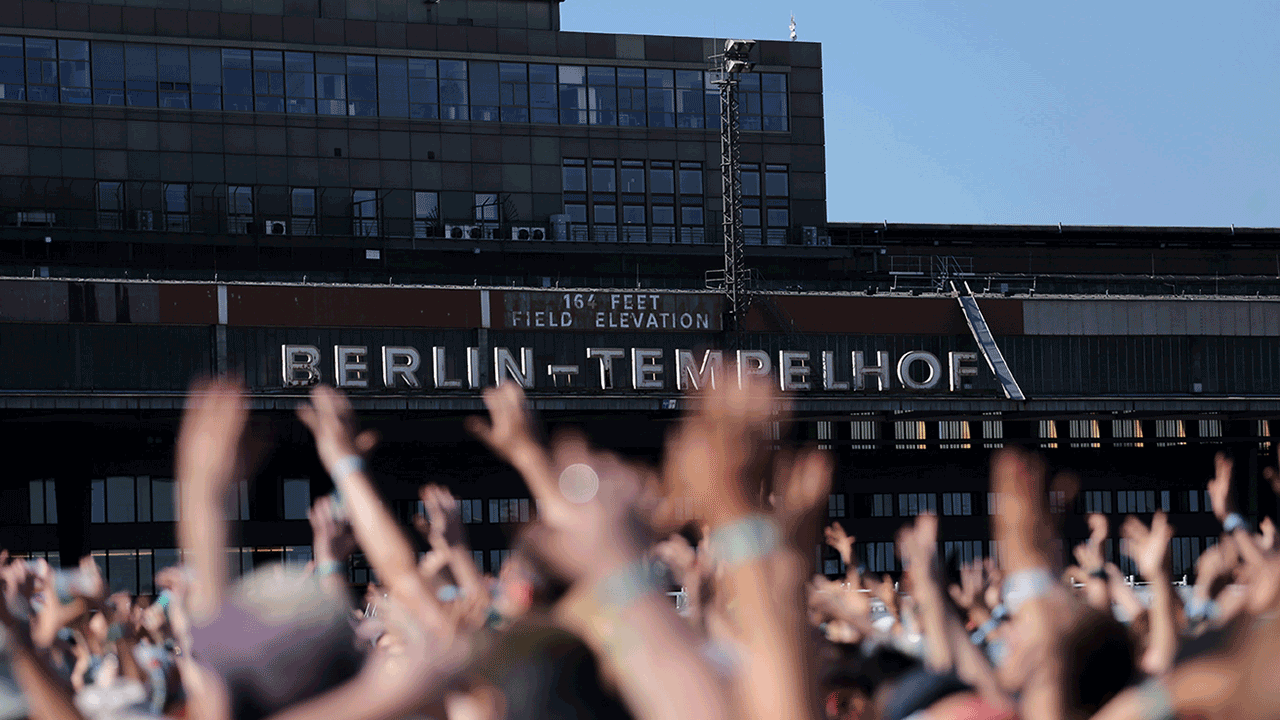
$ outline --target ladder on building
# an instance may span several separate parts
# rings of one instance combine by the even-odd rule
[[[1001,384],[1005,397],[1011,400],[1024,401],[1026,398],[1005,361],[973,294],[967,283],[962,281],[964,292],[959,292],[953,282],[951,286],[956,292],[965,319],[988,365]]]

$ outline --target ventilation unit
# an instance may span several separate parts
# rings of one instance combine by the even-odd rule
[[[445,238],[452,239],[458,240],[463,239],[480,239],[480,228],[472,225],[445,225]]]
[[[265,222],[265,233],[268,235],[287,235],[288,231],[287,222],[280,220],[270,220]]]
[[[543,228],[533,227],[511,227],[511,239],[525,241],[541,241],[546,239],[546,232]]]

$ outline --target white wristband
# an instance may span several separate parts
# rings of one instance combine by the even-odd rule
[[[1051,574],[1045,568],[1033,568],[1014,573],[1005,579],[1003,587],[1004,604],[1010,613],[1016,613],[1019,607],[1025,602],[1048,595],[1054,586],[1055,582]]]
[[[350,475],[357,472],[364,473],[366,470],[365,461],[358,455],[352,454],[343,457],[336,461],[330,469],[330,474],[335,486],[341,485]]]
[[[1223,522],[1223,528],[1225,533],[1229,534],[1233,533],[1237,530],[1246,526],[1246,522],[1242,515],[1233,511],[1227,515]]]

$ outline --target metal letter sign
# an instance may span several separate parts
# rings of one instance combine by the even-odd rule
[[[945,365],[935,353],[919,350],[904,352],[895,361],[886,351],[852,351],[842,358],[835,351],[780,350],[775,357],[763,350],[736,350],[733,366],[726,366],[723,350],[703,350],[700,357],[689,349],[653,347],[587,347],[583,358],[544,358],[539,365],[533,348],[496,346],[491,349],[492,383],[516,382],[525,388],[594,386],[602,390],[661,391],[696,391],[710,389],[725,381],[744,383],[751,376],[770,376],[784,392],[879,392],[899,389],[917,392],[966,390],[966,379],[978,377],[977,352],[948,352]],[[482,388],[480,348],[430,347],[430,368],[424,366],[421,352],[413,346],[381,346],[378,352],[370,353],[368,345],[334,345],[327,354],[312,345],[282,345],[281,350],[281,381],[284,388],[305,388],[325,381],[347,389],[371,388],[379,381],[383,390],[436,391],[476,390]],[[322,371],[325,359],[331,362],[332,376]],[[431,377],[430,388],[419,373]],[[459,376],[465,361],[465,380]]]

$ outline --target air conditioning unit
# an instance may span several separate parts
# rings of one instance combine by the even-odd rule
[[[478,226],[470,225],[445,225],[445,237],[448,239],[458,240],[463,239],[480,239],[480,234],[481,230]]]
[[[818,239],[817,228],[812,226],[806,226],[802,228],[803,244],[807,246],[816,246],[818,243]]]
[[[265,233],[268,235],[288,235],[288,227],[286,221],[280,220],[269,220],[265,222]]]
[[[138,230],[147,231],[153,230],[153,211],[149,210],[135,210],[133,213],[134,229]]]
[[[545,229],[537,227],[511,227],[511,239],[523,241],[542,241],[546,239],[546,233]]]

